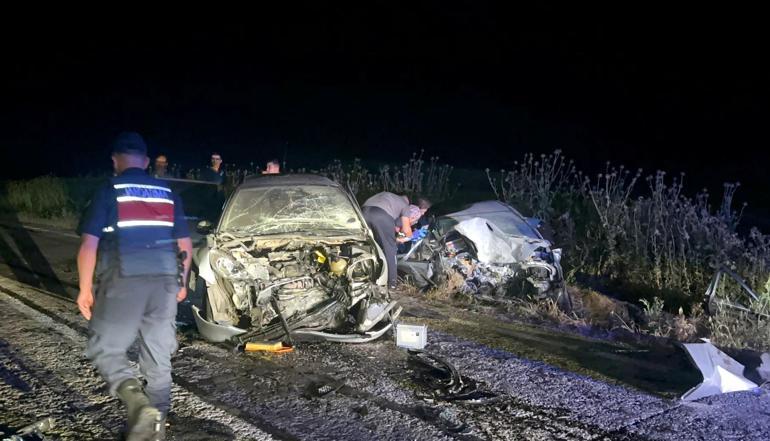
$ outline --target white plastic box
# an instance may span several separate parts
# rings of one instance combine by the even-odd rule
[[[398,323],[396,326],[396,342],[397,346],[402,348],[420,350],[425,348],[427,341],[427,325],[410,325]]]

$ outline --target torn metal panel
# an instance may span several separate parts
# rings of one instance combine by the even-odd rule
[[[208,321],[202,318],[199,307],[193,305],[192,308],[196,325],[198,330],[205,339],[212,342],[223,342],[228,341],[233,337],[243,334],[247,331],[230,325],[224,325]]]
[[[717,394],[751,390],[759,386],[744,377],[744,366],[711,344],[706,338],[703,343],[683,344],[690,358],[703,375],[704,381],[684,394],[681,399],[685,401],[692,401]]]

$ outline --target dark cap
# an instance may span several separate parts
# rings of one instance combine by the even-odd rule
[[[112,144],[112,153],[138,154],[145,155],[147,154],[147,146],[144,140],[140,134],[136,132],[121,132],[115,139]]]

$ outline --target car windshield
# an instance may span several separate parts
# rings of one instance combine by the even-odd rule
[[[337,188],[329,186],[300,185],[289,187],[268,187],[246,188],[238,190],[223,217],[219,231],[244,234],[273,234],[300,233],[312,235],[336,235],[359,233],[363,230],[363,226],[352,204],[345,194]]]

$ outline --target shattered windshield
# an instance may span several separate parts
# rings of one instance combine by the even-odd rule
[[[358,233],[364,228],[352,204],[343,192],[336,188],[328,186],[303,185],[288,187],[265,187],[240,189],[236,194],[222,220],[220,231],[247,234],[277,234],[294,233],[335,235]]]

